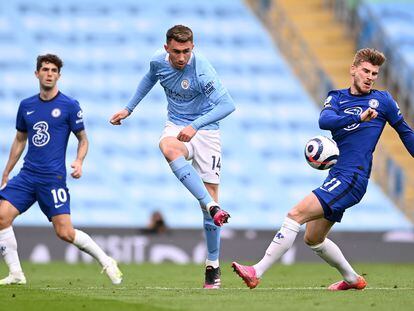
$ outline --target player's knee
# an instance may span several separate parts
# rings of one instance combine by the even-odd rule
[[[8,216],[1,213],[0,214],[0,230],[2,230],[11,226],[12,224],[12,218],[8,217]]]
[[[297,221],[295,222],[301,223],[301,220],[303,216],[299,209],[293,208],[295,209],[290,210],[287,215],[287,217],[291,219]]]
[[[305,233],[304,238],[303,238],[306,245],[310,246],[314,246],[320,244],[324,241],[325,238],[323,237],[319,237],[310,235]]]
[[[183,155],[181,150],[175,146],[174,145],[166,144],[160,144],[160,147],[161,151],[166,159],[170,161],[172,161]]]
[[[73,243],[75,235],[74,229],[62,227],[56,229],[56,235],[62,240],[71,243]]]

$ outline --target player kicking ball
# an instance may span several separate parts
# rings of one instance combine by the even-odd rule
[[[319,119],[319,125],[321,129],[331,131],[332,135],[338,146],[340,153],[337,163],[330,171],[328,176],[322,185],[314,190],[293,208],[287,215],[280,229],[276,234],[267,249],[263,258],[256,264],[252,266],[243,266],[236,262],[231,263],[234,270],[251,289],[256,287],[264,273],[292,246],[301,225],[306,224],[304,241],[313,251],[330,265],[338,270],[344,279],[329,286],[328,289],[334,291],[354,289],[361,290],[365,288],[367,284],[366,280],[353,269],[335,243],[326,237],[335,222],[340,222],[346,209],[358,203],[365,194],[371,171],[373,152],[387,121],[396,131],[410,154],[414,157],[414,133],[404,120],[397,103],[387,91],[379,91],[372,88],[378,76],[380,67],[386,60],[382,52],[367,48],[357,51],[350,69],[351,79],[351,85],[349,89],[335,90],[329,92]]]
[[[26,279],[21,267],[17,250],[17,244],[12,225],[14,219],[26,211],[37,201],[42,211],[52,223],[57,236],[63,240],[73,244],[96,259],[110,279],[113,284],[120,284],[122,280],[122,274],[115,261],[104,252],[85,232],[73,228],[70,215],[70,197],[66,183],[66,175],[65,158],[69,135],[72,131],[78,139],[77,157],[71,165],[73,170],[71,176],[76,179],[82,177],[82,165],[88,149],[88,141],[84,127],[82,111],[77,101],[65,95],[58,90],[57,83],[63,63],[57,55],[47,54],[37,57],[37,66],[35,74],[39,81],[40,93],[24,100],[20,104],[17,115],[16,126],[17,131],[4,172],[2,176],[0,195],[0,251],[9,269],[9,275],[0,281],[0,285],[21,284],[26,284]],[[9,175],[24,151],[27,141],[29,145],[22,168],[18,174],[9,180]]]
[[[159,142],[159,146],[172,171],[179,180],[198,201],[203,212],[204,228],[208,255],[206,261],[205,281],[204,288],[211,289],[219,288],[221,283],[220,278],[219,256],[220,246],[220,227],[227,222],[230,215],[219,207],[218,201],[221,161],[221,147],[219,125],[219,121],[235,110],[234,103],[228,92],[221,83],[215,71],[207,59],[200,54],[193,52],[193,34],[191,29],[182,25],[176,25],[167,31],[164,49],[156,52],[150,62],[149,70],[139,84],[135,94],[128,104],[126,108],[114,114],[110,121],[114,125],[120,125],[122,120],[128,117],[139,103],[159,80],[164,89],[168,103],[168,119]],[[186,161],[191,160],[192,164]]]

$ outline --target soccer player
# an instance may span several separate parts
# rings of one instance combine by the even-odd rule
[[[337,164],[331,169],[328,176],[321,186],[315,189],[294,207],[290,211],[266,251],[263,258],[256,264],[252,266],[243,266],[236,262],[231,263],[234,270],[251,289],[256,287],[265,271],[291,247],[301,226],[306,223],[304,241],[313,251],[330,265],[338,270],[344,279],[329,286],[328,289],[333,291],[353,289],[361,290],[365,288],[367,283],[363,277],[354,271],[336,244],[326,237],[331,228],[336,222],[340,222],[346,209],[358,203],[365,194],[371,171],[373,152],[387,121],[396,130],[409,153],[414,157],[414,133],[404,120],[397,104],[388,91],[379,91],[372,88],[378,76],[380,67],[386,59],[383,53],[373,49],[367,48],[357,51],[350,69],[351,79],[350,88],[330,91],[319,119],[319,125],[321,129],[331,131],[332,135],[338,146],[340,153]]]
[[[37,201],[42,211],[52,223],[58,237],[65,241],[73,244],[96,259],[101,265],[113,284],[120,284],[122,280],[122,274],[114,260],[105,254],[103,250],[85,232],[73,228],[70,216],[70,197],[66,182],[66,170],[65,163],[66,151],[70,132],[74,133],[78,140],[77,156],[71,165],[73,170],[71,176],[76,179],[82,177],[82,165],[88,149],[88,141],[84,127],[83,114],[78,102],[58,91],[57,82],[61,75],[60,71],[64,62],[56,55],[48,54],[38,56],[35,74],[39,81],[40,93],[21,101],[17,114],[16,125],[17,132],[10,153],[9,158],[2,176],[0,195],[0,246],[0,252],[9,268],[9,275],[0,281],[0,285],[19,284],[26,284],[26,279],[21,267],[17,250],[17,244],[12,225],[14,219],[27,210]],[[25,149],[26,141],[29,145],[22,168],[16,176],[9,180],[9,175]]]
[[[207,243],[208,257],[206,261],[206,268],[204,288],[220,288],[219,252],[220,244],[220,226],[227,222],[230,215],[218,206],[218,194],[221,163],[221,148],[219,128],[219,121],[235,110],[234,103],[228,92],[223,86],[211,64],[201,54],[193,52],[193,33],[191,29],[182,25],[176,25],[167,31],[165,49],[157,51],[150,61],[150,68],[139,84],[133,97],[124,109],[114,114],[110,121],[114,125],[120,125],[122,120],[128,117],[139,103],[159,80],[166,94],[168,105],[168,119],[160,139],[159,144],[161,151],[168,162],[174,174],[199,202],[204,216],[204,229]],[[191,166],[187,160],[192,160]]]

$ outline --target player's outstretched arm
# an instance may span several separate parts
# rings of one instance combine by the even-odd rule
[[[121,120],[125,119],[126,118],[130,115],[130,112],[126,109],[124,109],[116,113],[111,117],[110,122],[113,125],[121,125]]]
[[[73,168],[73,170],[71,174],[72,177],[77,179],[81,177],[82,175],[82,166],[88,150],[88,146],[89,144],[85,130],[81,130],[83,131],[80,131],[75,134],[78,140],[77,157],[73,163],[71,164],[71,168]]]
[[[412,128],[408,125],[404,119],[401,119],[400,121],[395,124],[391,126],[395,129],[404,145],[412,157],[414,157],[414,132]]]
[[[3,172],[1,184],[2,188],[8,181],[8,177],[10,173],[20,158],[25,148],[26,143],[27,139],[27,133],[25,132],[17,131],[16,134],[15,138],[12,144],[8,160],[5,168]]]

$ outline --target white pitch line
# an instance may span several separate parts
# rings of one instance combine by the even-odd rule
[[[183,291],[192,291],[196,290],[205,291],[205,289],[201,288],[189,288],[167,287],[105,287],[107,288],[99,287],[44,287],[38,289],[45,290],[55,291],[64,290],[102,290],[151,290],[174,291],[178,290]],[[329,291],[324,287],[277,287],[273,288],[257,288],[252,291],[297,291],[306,290],[313,291],[318,290]],[[363,290],[378,290],[397,291],[414,290],[414,288],[400,287],[402,288],[386,287],[368,287]],[[224,291],[245,290],[250,291],[250,288],[222,288],[218,291]]]

